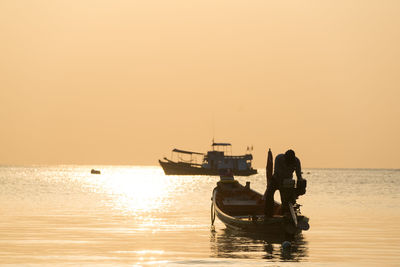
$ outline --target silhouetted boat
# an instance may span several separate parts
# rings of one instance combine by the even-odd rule
[[[303,230],[309,230],[308,218],[300,214],[300,205],[296,204],[295,205],[289,204],[291,213],[282,215],[281,204],[277,202],[274,203],[273,216],[266,218],[264,213],[265,203],[262,194],[250,189],[250,182],[247,182],[245,187],[232,177],[230,180],[223,180],[219,181],[213,191],[212,196],[211,218],[213,223],[216,215],[229,229],[277,235],[294,235],[299,233]]]
[[[100,170],[98,170],[92,169],[91,172],[91,174],[101,174]]]
[[[257,173],[257,170],[251,167],[253,157],[250,153],[238,156],[226,155],[227,152],[231,151],[231,143],[216,143],[212,142],[212,150],[207,152],[207,154],[182,150],[178,149],[173,149],[172,152],[171,159],[176,153],[178,160],[176,161],[165,158],[159,162],[166,175],[219,175],[219,170],[224,169],[231,169],[234,175],[241,176],[248,176]],[[183,160],[183,156],[190,156],[190,159]],[[196,157],[201,157],[200,162],[202,163],[197,163]]]

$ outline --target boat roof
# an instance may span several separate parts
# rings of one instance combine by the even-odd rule
[[[172,150],[174,152],[186,154],[191,154],[204,155],[203,153],[188,151],[177,149],[176,148]]]
[[[213,143],[212,146],[231,146],[231,144],[229,143]]]

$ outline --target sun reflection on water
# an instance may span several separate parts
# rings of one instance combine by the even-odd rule
[[[150,213],[168,208],[168,203],[167,199],[170,197],[171,189],[171,183],[167,177],[162,172],[159,168],[149,167],[116,167],[103,170],[102,175],[96,179],[96,183],[99,188],[97,188],[108,196],[108,204],[111,208],[119,210],[124,215],[146,216]],[[147,219],[147,223],[150,223]]]

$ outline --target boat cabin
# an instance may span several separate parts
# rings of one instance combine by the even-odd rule
[[[247,170],[251,168],[251,162],[253,158],[251,154],[247,154],[238,156],[232,156],[232,147],[230,143],[212,143],[212,151],[208,151],[204,158],[203,162],[202,167],[208,169],[224,169],[243,170]]]

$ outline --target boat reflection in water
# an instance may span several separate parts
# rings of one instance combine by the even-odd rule
[[[302,234],[297,235],[291,242],[291,247],[284,249],[282,247],[282,243],[286,240],[279,236],[274,236],[256,233],[252,233],[234,230],[228,228],[216,231],[212,230],[211,233],[210,241],[212,257],[219,258],[248,259],[258,259],[263,258],[269,261],[276,262],[286,261],[293,262],[297,262],[306,261],[308,257],[308,245]]]

